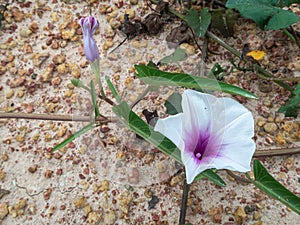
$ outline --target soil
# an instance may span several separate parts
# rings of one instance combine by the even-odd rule
[[[167,20],[160,31],[155,30],[151,35],[138,33],[111,52],[126,36],[117,29],[124,20],[124,13],[129,14],[129,20],[137,23],[153,11],[147,2],[139,0],[92,1],[51,1],[7,1],[0,1],[2,8],[0,54],[0,113],[24,113],[28,115],[46,114],[50,117],[56,115],[69,115],[72,121],[52,121],[37,119],[0,119],[0,224],[137,224],[178,224],[184,175],[181,171],[181,166],[146,142],[139,139],[119,122],[109,123],[96,128],[79,137],[57,152],[52,152],[53,147],[88,123],[75,121],[80,117],[89,118],[92,111],[91,97],[85,90],[72,86],[71,78],[78,78],[85,84],[94,79],[84,55],[82,34],[78,19],[91,14],[98,19],[101,28],[94,36],[100,51],[102,81],[108,76],[124,100],[132,104],[147,86],[134,76],[134,64],[145,63],[152,61],[156,63],[174,52],[174,46],[166,41],[173,29],[182,23],[177,19]],[[193,40],[184,35],[184,42],[179,46],[188,53],[188,58],[181,62],[160,66],[161,70],[180,71],[196,75],[206,75],[215,63],[219,63],[228,73],[222,81],[247,89],[258,96],[258,100],[231,96],[245,105],[252,112],[255,119],[255,139],[257,146],[256,156],[274,177],[295,194],[299,195],[300,158],[298,154],[285,154],[299,152],[299,120],[285,117],[276,111],[288,100],[289,93],[271,80],[263,80],[253,71],[246,72],[235,70],[229,74],[232,59],[239,63],[238,59],[210,39],[206,64],[201,60],[202,54]],[[300,224],[298,215],[279,202],[267,196],[251,185],[242,183],[232,178],[224,171],[218,171],[228,186],[221,188],[204,179],[193,184],[190,189],[186,222],[194,224],[256,224]],[[262,31],[249,19],[239,18],[235,24],[233,37],[224,37],[217,31],[213,31],[229,45],[242,52],[244,44],[248,43],[250,49],[261,49],[267,54],[259,64],[278,78],[300,77],[299,48],[281,31]],[[151,111],[157,110],[160,118],[166,116],[164,102],[175,91],[181,92],[182,88],[166,87],[150,93],[132,109],[140,116],[145,108]],[[100,113],[107,117],[116,120],[109,104],[99,100]],[[109,98],[114,98],[105,82],[105,90]],[[300,15],[299,5],[294,5],[291,10]],[[293,27],[300,31],[300,22]],[[230,96],[223,93],[213,93],[219,96]],[[199,45],[203,46],[203,40],[199,40]]]

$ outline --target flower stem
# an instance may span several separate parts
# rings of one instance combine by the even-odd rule
[[[130,106],[131,109],[146,96],[151,89],[151,86],[147,86],[145,90],[144,89],[143,93],[140,94],[137,98]]]
[[[99,60],[95,60],[95,61],[90,63],[91,69],[93,73],[94,73],[96,77],[96,81],[100,89],[100,93],[104,100],[106,98],[105,95],[103,87],[100,76],[100,69]]]
[[[184,182],[182,197],[181,208],[179,221],[179,225],[184,225],[185,223],[186,212],[187,206],[188,195],[189,191],[189,187],[190,185],[186,183],[186,179],[185,177]]]
[[[65,115],[56,115],[42,114],[38,114],[18,113],[0,113],[0,119],[6,119],[10,118],[19,119],[25,119],[44,120],[61,121],[65,121],[84,122],[90,122],[90,116],[85,116]],[[110,119],[103,116],[101,116],[96,119],[96,121],[103,123],[107,123],[112,121]]]
[[[253,183],[248,179],[246,179],[239,176],[235,174],[231,171],[230,170],[226,170],[227,174],[233,178],[237,181],[239,181],[245,183]]]
[[[112,106],[115,106],[116,105],[112,100],[105,96],[104,97],[100,94],[99,96],[98,94],[98,97],[106,102]]]
[[[294,30],[289,30],[285,28],[283,29],[282,29],[285,34],[289,37],[292,42],[294,42],[300,49],[300,44],[296,34],[295,34]]]

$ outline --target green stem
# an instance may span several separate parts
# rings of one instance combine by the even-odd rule
[[[298,77],[294,77],[280,78],[274,77],[274,78],[263,76],[265,75],[259,74],[258,73],[258,77],[264,80],[277,81],[286,81],[295,82],[299,82],[300,80],[300,78]]]
[[[99,98],[105,101],[112,106],[116,105],[115,104],[112,100],[105,96],[103,97],[102,95],[98,95]]]
[[[92,91],[86,86],[85,86],[81,80],[74,78],[73,79],[72,77],[71,82],[75,87],[79,87],[84,89],[90,93]]]
[[[146,96],[151,89],[151,86],[147,86],[147,88],[143,91],[144,92],[140,94],[137,98],[130,106],[131,109],[139,102]]]
[[[95,61],[90,63],[91,69],[93,73],[94,73],[96,77],[96,81],[100,89],[100,93],[103,98],[105,98],[105,95],[103,87],[100,76],[100,69],[99,60],[95,60]]]
[[[52,150],[52,152],[56,151],[65,146],[69,143],[74,140],[81,135],[94,128],[98,126],[99,126],[99,125],[93,122],[91,123],[90,123],[86,126],[82,128],[82,129],[68,137],[68,138],[59,144],[55,146]]]
[[[179,225],[183,225],[185,224],[185,220],[187,207],[187,202],[188,198],[189,188],[190,185],[186,183],[186,179],[185,177],[184,182],[182,197],[181,208],[179,221]]]
[[[200,72],[199,70],[200,77],[204,77],[205,73],[206,62],[207,58],[208,42],[208,38],[205,34],[203,45],[201,52],[202,52],[202,59],[200,63]]]
[[[289,37],[292,42],[294,42],[300,49],[300,44],[298,39],[296,35],[293,35],[293,33],[288,31],[285,27],[284,29],[282,29],[285,34]]]
[[[188,0],[188,9],[191,9],[191,7],[192,3],[191,5],[191,0]]]
[[[252,183],[252,181],[248,179],[243,178],[234,174],[232,171],[228,170],[226,170],[227,174],[236,180],[244,183]]]

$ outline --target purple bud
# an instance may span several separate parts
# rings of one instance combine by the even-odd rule
[[[90,16],[89,17],[81,18],[80,20],[80,24],[82,28],[84,41],[84,48],[87,60],[91,61],[89,62],[94,62],[94,61],[99,59],[99,54],[97,46],[95,41],[93,37],[93,35],[95,31],[99,26],[98,22],[94,17]]]

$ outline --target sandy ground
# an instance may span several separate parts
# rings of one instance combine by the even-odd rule
[[[55,153],[51,152],[52,147],[87,124],[85,122],[72,122],[14,119],[0,119],[0,126],[0,224],[119,224],[178,224],[183,178],[183,173],[176,174],[180,167],[167,157],[148,144],[136,139],[134,135],[120,124],[108,124],[89,132],[72,142],[65,148]],[[138,18],[151,12],[145,1],[93,1],[91,8],[84,1],[15,1],[5,9],[5,17],[6,21],[2,21],[1,38],[0,111],[55,115],[89,116],[91,109],[90,96],[83,90],[73,87],[70,78],[80,78],[86,85],[93,77],[84,56],[81,31],[78,19],[91,13],[100,21],[100,32],[94,35],[100,51],[102,76],[108,75],[124,98],[131,103],[146,87],[134,77],[133,64],[152,60],[156,62],[175,50],[167,48],[165,37],[173,26],[180,23],[166,24],[163,31],[155,36],[142,35],[126,42],[112,54],[107,53],[125,38],[122,33],[111,28],[118,24],[125,12]],[[227,182],[226,188],[220,188],[205,179],[192,184],[188,202],[187,221],[195,225],[202,224],[267,224],[299,224],[299,216],[280,203],[266,196],[252,186],[239,183],[230,178],[224,171],[219,171],[220,176]],[[267,93],[253,72],[236,72],[225,78],[226,81],[252,91],[259,96],[259,100],[251,100],[239,99],[254,113],[256,124],[256,136],[257,150],[275,150],[298,146],[299,136],[298,121],[286,118],[276,112],[287,98],[288,93],[269,81],[266,89],[271,88],[271,93]],[[280,77],[299,76],[299,50],[280,32],[261,32],[250,20],[240,19],[237,23],[235,37],[226,39],[228,43],[241,51],[243,44],[248,41],[253,48],[263,46],[268,54],[267,59],[261,63]],[[289,155],[259,158],[272,175],[299,196],[299,155]],[[163,102],[176,89],[166,88],[149,94],[134,110],[140,115],[143,109],[158,110],[160,116],[164,116]],[[197,75],[201,54],[192,42],[182,47],[191,50],[189,58],[181,64],[179,69]],[[220,54],[208,54],[207,71],[216,61],[229,70],[230,64],[227,60],[232,56],[214,43],[210,43],[211,50]],[[109,117],[113,115],[108,104],[100,103],[100,112]],[[166,68],[178,70],[180,66],[176,65]],[[239,216],[245,219],[240,223],[236,222]]]

